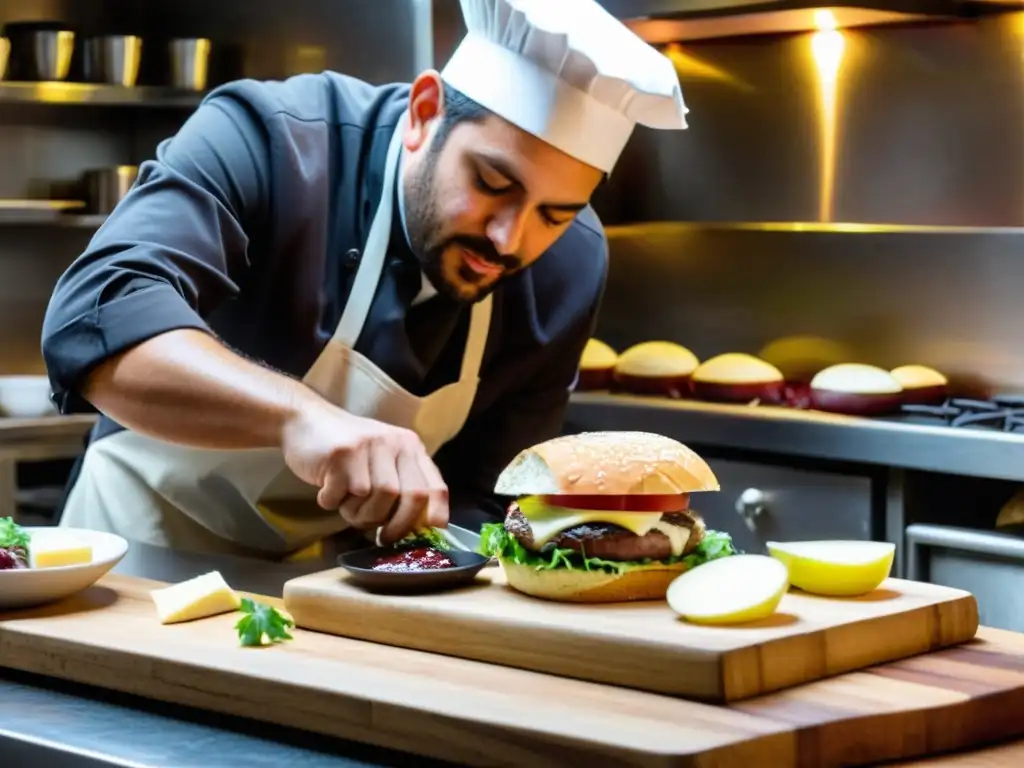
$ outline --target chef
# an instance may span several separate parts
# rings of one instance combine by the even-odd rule
[[[637,123],[660,129],[684,129],[686,110],[672,63],[590,0],[461,0],[468,33],[442,71],[424,70],[412,83],[375,86],[331,71],[274,82],[239,81],[217,89],[139,171],[137,183],[58,282],[45,317],[41,344],[56,403],[63,413],[98,411],[101,415],[69,480],[60,524],[113,532],[138,541],[186,550],[279,558],[348,528],[388,543],[423,525],[477,524],[503,515],[491,492],[496,474],[519,450],[558,433],[583,348],[593,329],[607,269],[607,242],[588,200],[613,167]]]

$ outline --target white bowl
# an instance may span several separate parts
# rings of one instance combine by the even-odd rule
[[[85,590],[109,572],[124,556],[128,549],[128,541],[115,534],[84,529],[27,526],[23,528],[31,536],[72,536],[82,542],[91,545],[93,557],[91,563],[47,568],[0,570],[0,611],[32,607],[61,600]]]
[[[51,400],[51,388],[48,376],[20,375],[18,376],[0,376],[0,411],[4,416],[18,418],[33,418],[58,415],[59,411]]]

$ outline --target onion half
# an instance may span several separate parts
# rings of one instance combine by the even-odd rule
[[[810,397],[812,407],[818,410],[843,414],[865,416],[880,415],[897,411],[903,401],[903,387],[888,371],[874,366],[855,363],[844,363],[823,369],[811,380]]]
[[[580,360],[578,380],[575,389],[579,391],[609,389],[615,366],[618,360],[618,355],[608,344],[595,338],[590,338],[586,346]]]
[[[612,388],[617,391],[635,394],[659,395],[680,398],[688,396],[690,392],[690,377],[700,361],[690,350],[676,343],[661,341],[651,341],[634,345],[623,352],[619,357],[613,373]]]
[[[695,369],[691,378],[691,387],[695,397],[711,401],[744,403],[759,400],[775,403],[783,402],[785,398],[785,381],[781,372],[774,366],[761,359],[745,353],[726,353],[709,359]]]
[[[948,379],[936,369],[921,365],[912,364],[898,367],[890,372],[893,377],[903,388],[903,402],[917,404],[935,404],[942,403],[948,396]]]

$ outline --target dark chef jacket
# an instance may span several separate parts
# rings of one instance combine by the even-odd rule
[[[379,197],[388,143],[408,101],[409,85],[373,86],[337,73],[297,76],[282,82],[238,81],[210,94],[175,136],[159,145],[155,160],[142,164],[137,183],[57,284],[44,320],[42,348],[56,403],[63,413],[95,411],[77,392],[85,373],[102,360],[162,332],[188,327],[214,333],[230,347],[296,377],[303,377],[333,333],[347,300]],[[477,523],[504,512],[490,492],[498,472],[522,449],[558,433],[581,353],[593,329],[607,270],[607,242],[595,213],[588,208],[532,267],[503,283],[496,291],[479,388],[467,426],[434,457],[451,489],[453,522]],[[419,265],[408,246],[396,204],[386,266],[357,348],[412,393],[426,394],[457,379],[468,327],[469,310],[441,295],[413,305],[422,283]],[[93,442],[124,428],[102,415],[89,438]]]

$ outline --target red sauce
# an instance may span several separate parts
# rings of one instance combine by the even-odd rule
[[[377,559],[373,566],[373,570],[390,571],[421,571],[454,567],[455,563],[443,553],[431,547],[417,547],[381,557]]]

